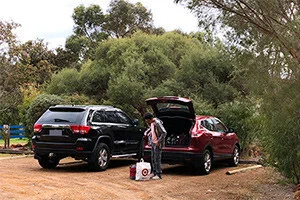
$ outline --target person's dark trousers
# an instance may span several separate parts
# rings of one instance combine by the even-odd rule
[[[152,143],[151,156],[152,172],[155,174],[153,175],[158,175],[160,178],[162,173],[161,159],[161,155],[162,151],[158,146],[157,148],[156,144]]]

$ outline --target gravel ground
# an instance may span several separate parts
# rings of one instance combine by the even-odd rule
[[[179,165],[163,165],[163,180],[135,181],[129,179],[129,167],[137,161],[130,159],[113,159],[110,164],[109,168],[103,172],[88,172],[86,163],[76,161],[70,158],[62,159],[58,167],[52,170],[47,170],[40,167],[37,161],[31,156],[24,156],[20,157],[0,157],[0,191],[1,199],[17,199],[28,200],[37,199],[50,200],[111,199],[170,199],[217,199],[215,200],[232,199],[260,199],[265,200],[272,199],[284,200],[293,198],[293,191],[294,185],[286,184],[281,184],[283,179],[279,174],[269,167],[260,168],[232,175],[226,175],[226,171],[252,166],[248,164],[241,164],[236,168],[223,165],[215,165],[211,173],[207,176],[195,175],[192,173],[190,168]]]

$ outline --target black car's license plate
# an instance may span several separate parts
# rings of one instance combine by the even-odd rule
[[[52,136],[62,136],[62,130],[49,130],[49,135]]]

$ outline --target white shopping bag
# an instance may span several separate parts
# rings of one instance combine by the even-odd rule
[[[136,176],[135,180],[148,180],[150,179],[149,175],[151,171],[151,167],[150,163],[146,162],[145,163],[143,159],[141,159],[139,163],[138,161],[136,164]]]

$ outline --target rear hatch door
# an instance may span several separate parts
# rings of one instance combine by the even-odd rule
[[[81,134],[73,134],[86,127],[82,124],[85,117],[86,110],[82,108],[55,107],[51,107],[45,112],[35,124],[35,127],[39,128],[37,135],[39,135],[39,141],[51,142],[74,143]]]
[[[195,119],[195,113],[192,101],[190,99],[186,98],[179,97],[173,96],[166,96],[162,97],[156,97],[150,98],[146,100],[146,103],[151,106],[156,116],[156,117],[169,116],[180,116],[192,119]]]

